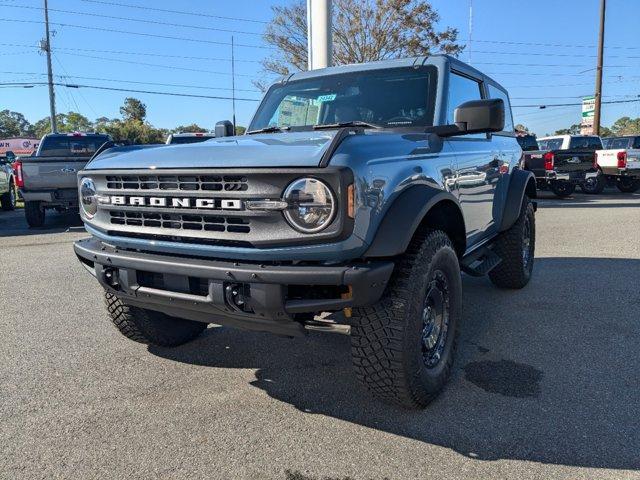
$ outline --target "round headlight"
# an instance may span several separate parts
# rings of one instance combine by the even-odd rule
[[[79,191],[80,203],[83,211],[88,218],[92,218],[97,212],[97,191],[94,183],[91,178],[86,177],[81,180]]]
[[[336,210],[336,203],[333,194],[328,186],[321,181],[313,178],[301,178],[291,183],[284,192],[284,200],[288,203],[288,207],[284,212],[285,217],[292,227],[304,233],[315,233],[321,231],[329,225],[335,216]]]

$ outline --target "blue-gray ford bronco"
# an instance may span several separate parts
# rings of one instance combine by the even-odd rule
[[[114,326],[133,341],[172,347],[195,339],[210,323],[295,337],[310,330],[349,333],[356,376],[380,399],[407,407],[424,407],[440,392],[450,375],[462,313],[461,271],[477,276],[486,274],[497,287],[519,289],[529,282],[534,264],[536,187],[532,174],[518,168],[522,153],[514,134],[508,92],[492,79],[450,56],[434,56],[335,67],[293,74],[269,87],[244,136],[234,136],[228,122],[219,122],[215,139],[196,144],[152,147],[132,146],[101,149],[78,176],[81,214],[90,237],[74,244],[79,260],[104,288],[107,309]]]

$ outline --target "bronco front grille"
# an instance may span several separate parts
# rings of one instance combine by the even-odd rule
[[[248,180],[245,176],[239,175],[110,175],[106,177],[106,185],[108,190],[170,190],[193,191],[246,191],[248,188]]]
[[[200,215],[176,213],[163,213],[141,212],[112,210],[110,212],[110,223],[116,225],[140,226],[179,230],[222,232],[236,233],[245,234],[250,232],[250,220],[246,218],[217,215]]]

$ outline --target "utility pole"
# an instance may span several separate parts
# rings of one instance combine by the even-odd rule
[[[468,41],[467,45],[468,51],[468,63],[471,64],[471,45],[472,41],[473,19],[473,0],[469,0],[469,23],[468,30],[469,28],[468,37]]]
[[[53,78],[51,56],[50,31],[49,28],[48,5],[48,0],[44,0],[45,29],[46,33],[45,39],[41,40],[41,50],[45,51],[47,58],[48,81],[50,108],[50,117],[51,133],[57,133],[57,129],[55,105],[55,94],[53,82]]]
[[[600,9],[600,18],[599,37],[597,59],[595,98],[595,106],[593,130],[594,135],[600,135],[602,93],[603,61],[604,49],[605,20],[606,8],[606,0],[601,0]]]
[[[332,65],[332,27],[331,0],[307,0],[307,20],[308,60],[308,68],[311,70],[328,67]]]
[[[231,36],[231,62],[232,84],[232,120],[234,132],[234,136],[236,133],[236,116],[235,93],[235,68],[234,45],[234,38],[235,37]]]

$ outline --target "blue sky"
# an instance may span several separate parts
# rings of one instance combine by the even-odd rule
[[[196,0],[179,2],[164,0],[49,0],[51,22],[65,25],[53,25],[54,74],[63,76],[58,82],[229,97],[231,85],[229,44],[232,33],[211,29],[234,30],[238,97],[258,100],[260,94],[252,84],[252,79],[266,79],[259,62],[269,54],[260,36],[272,14],[269,6],[289,1],[236,0],[232,2]],[[512,0],[473,0],[473,23],[472,42],[460,57],[493,77],[509,89],[513,106],[580,102],[580,96],[593,94],[599,0],[538,0],[534,2],[516,2]],[[117,117],[123,100],[127,95],[139,98],[147,105],[149,121],[160,128],[195,122],[211,129],[216,121],[232,117],[230,100],[174,97],[149,94],[57,87],[58,112],[79,111],[93,120],[98,116]],[[0,0],[0,83],[44,81],[46,69],[45,57],[39,54],[36,47],[44,31],[42,16],[42,0]],[[608,0],[604,95],[606,101],[634,99],[640,94],[640,45],[634,38],[640,11],[640,0]],[[537,108],[514,108],[515,120],[541,135],[580,121],[580,106]],[[48,99],[46,86],[28,89],[0,88],[0,107],[22,112],[32,122],[48,115]],[[461,42],[468,43],[469,0],[432,0],[441,17],[441,25],[459,28]],[[609,125],[622,115],[640,117],[640,102],[603,106],[603,125]],[[246,126],[258,102],[237,101],[237,122]],[[73,14],[56,10],[69,11],[187,25],[200,28],[189,28]],[[190,15],[121,6],[113,3],[197,13]],[[143,33],[151,36],[104,31],[114,30]]]

